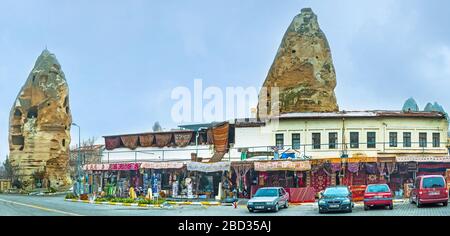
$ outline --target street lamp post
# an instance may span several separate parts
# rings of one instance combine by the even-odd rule
[[[77,127],[78,129],[78,142],[77,159],[77,166],[76,164],[77,171],[76,178],[77,182],[79,181],[80,177],[80,168],[81,154],[80,150],[81,152],[81,130],[80,126],[75,123],[72,123],[72,125]],[[80,187],[79,185],[82,183],[78,183],[78,187]]]

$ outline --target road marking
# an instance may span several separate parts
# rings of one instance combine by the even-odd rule
[[[17,202],[7,200],[3,199],[0,198],[0,201],[13,204],[19,205],[31,208],[39,209],[45,211],[53,212],[62,214],[66,215],[77,216],[83,216],[75,213],[67,212],[59,210],[47,208],[35,205],[28,204]]]

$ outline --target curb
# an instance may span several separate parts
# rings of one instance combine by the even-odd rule
[[[69,199],[65,199],[65,201],[71,202],[75,202],[91,204],[102,205],[107,205],[122,206],[126,206],[143,207],[160,207],[161,205],[140,204],[138,203],[128,203],[110,202],[99,202],[87,200]]]
[[[136,203],[130,203],[110,202],[99,202],[87,200],[69,199],[65,199],[65,201],[74,202],[84,203],[102,205],[106,205],[125,206],[146,207],[161,207],[161,205],[142,204]],[[173,205],[185,205],[204,206],[219,206],[223,205],[219,202],[175,202],[171,201],[166,203]]]

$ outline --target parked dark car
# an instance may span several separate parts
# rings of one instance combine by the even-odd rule
[[[352,200],[352,194],[347,186],[337,186],[335,187],[328,187],[322,194],[320,199],[318,203],[319,209],[319,213],[334,212],[352,212],[352,208],[355,206]]]
[[[288,202],[289,198],[289,194],[285,190],[284,188],[280,187],[270,187],[258,189],[253,198],[248,201],[247,205],[248,211],[253,212],[258,210],[261,211],[275,211],[275,212],[279,211],[280,207],[288,208],[289,204]]]
[[[410,195],[410,203],[415,203],[418,208],[422,207],[424,203],[425,204],[436,203],[442,203],[444,207],[448,205],[449,195],[449,190],[447,189],[447,185],[446,181],[444,177],[440,175],[423,175],[425,176],[420,176],[416,178],[413,188]]]

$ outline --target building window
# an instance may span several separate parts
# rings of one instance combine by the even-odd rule
[[[411,132],[404,132],[403,135],[403,147],[411,147]]]
[[[367,132],[367,148],[376,148],[376,132]]]
[[[350,148],[359,148],[359,132],[350,132]]]
[[[276,146],[282,148],[284,145],[284,134],[276,134]]]
[[[295,149],[300,149],[301,147],[300,138],[300,134],[292,134],[292,148]]]
[[[433,147],[440,147],[440,133],[433,133]]]
[[[313,149],[321,149],[321,134],[319,133],[312,133],[312,137]]]
[[[337,147],[338,133],[336,132],[330,132],[329,135],[329,149],[336,149]]]
[[[427,133],[419,133],[419,146],[422,147],[427,147]]]
[[[389,146],[392,147],[396,147],[398,146],[397,143],[398,142],[397,137],[397,132],[390,132],[389,135]]]

